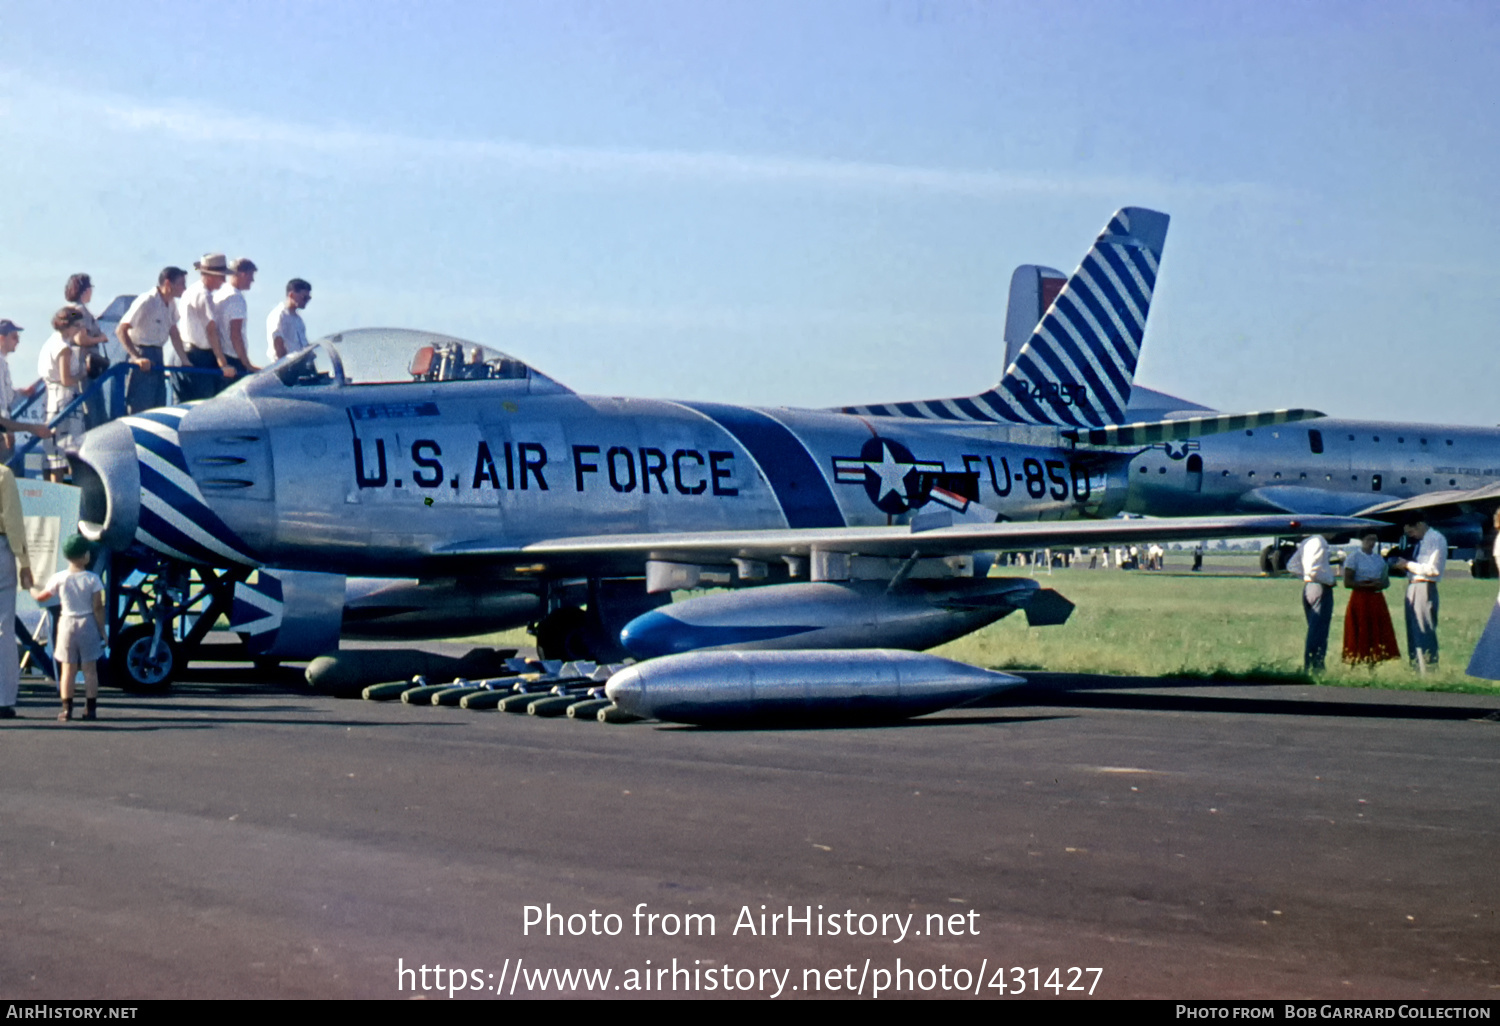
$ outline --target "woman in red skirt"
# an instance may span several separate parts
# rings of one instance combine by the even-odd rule
[[[1379,536],[1369,531],[1361,539],[1361,549],[1349,554],[1344,565],[1344,582],[1351,594],[1346,610],[1343,652],[1343,660],[1348,663],[1370,665],[1401,658],[1388,608],[1383,592],[1389,587],[1389,568],[1385,561],[1374,549]]]

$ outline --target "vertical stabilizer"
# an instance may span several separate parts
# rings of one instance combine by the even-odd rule
[[[1073,427],[1100,427],[1124,422],[1169,221],[1167,214],[1130,206],[1117,212],[1051,303],[995,388],[976,396],[845,408],[845,412],[962,421],[1010,422]],[[1045,281],[1038,274],[1037,294],[1040,298]]]

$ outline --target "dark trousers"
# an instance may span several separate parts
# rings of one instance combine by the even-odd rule
[[[139,346],[139,352],[151,361],[151,369],[145,372],[134,366],[130,371],[126,391],[126,403],[128,412],[132,414],[166,405],[166,387],[161,346]]]
[[[1439,659],[1437,632],[1439,605],[1437,584],[1433,582],[1410,581],[1405,596],[1405,604],[1408,656],[1414,665],[1432,666],[1437,664]],[[1419,663],[1419,652],[1423,656]]]
[[[1304,672],[1322,672],[1324,668],[1334,604],[1333,589],[1329,586],[1317,583],[1306,583],[1304,587],[1303,604],[1307,627],[1304,656]]]
[[[177,392],[179,401],[184,402],[210,398],[222,391],[224,384],[223,376],[217,376],[218,364],[211,349],[189,347],[187,351],[188,365],[194,368],[212,369],[216,374],[195,373],[178,375]]]

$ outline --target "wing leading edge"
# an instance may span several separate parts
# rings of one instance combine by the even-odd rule
[[[592,574],[638,575],[647,560],[729,565],[735,560],[773,561],[821,552],[893,558],[962,556],[978,552],[1029,548],[1086,546],[1149,540],[1168,541],[1322,533],[1345,534],[1373,525],[1371,521],[1353,517],[1268,515],[1260,516],[1095,520],[1091,521],[966,524],[916,531],[907,526],[582,536],[540,540],[514,547],[480,539],[439,547],[432,555],[484,559],[552,574],[575,566]]]

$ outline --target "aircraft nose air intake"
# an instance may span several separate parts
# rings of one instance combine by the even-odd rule
[[[259,565],[242,540],[209,507],[184,458],[178,428],[187,410],[181,407],[166,407],[127,417],[89,432],[73,464],[82,487],[80,532],[120,550],[137,542],[159,553],[189,562],[221,566],[228,564]]]
[[[114,550],[129,547],[139,523],[141,488],[138,459],[131,429],[123,421],[116,421],[88,432],[78,453],[70,458],[73,480],[81,487],[79,531],[90,540],[104,543]]]

